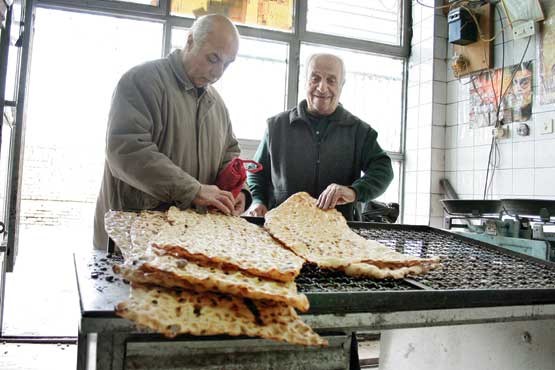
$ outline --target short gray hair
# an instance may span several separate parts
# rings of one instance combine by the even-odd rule
[[[239,36],[238,31],[231,21],[226,17],[221,15],[215,14],[210,14],[202,16],[195,20],[189,32],[192,36],[195,48],[202,46],[209,34],[213,31],[215,23],[219,20],[224,19],[228,19],[229,23],[235,30],[237,38]]]
[[[345,67],[344,61],[338,56],[333,54],[327,53],[315,53],[310,56],[307,61],[306,66],[306,73],[305,71],[307,82],[310,77],[308,74],[309,72],[310,67],[313,61],[317,58],[325,56],[333,57],[335,59],[340,63],[341,69],[341,84],[344,85],[346,76]]]

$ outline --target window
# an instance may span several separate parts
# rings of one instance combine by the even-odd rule
[[[346,82],[342,92],[340,100],[345,108],[372,126],[379,134],[379,142],[383,149],[394,152],[400,152],[402,119],[402,102],[403,60],[342,49],[302,44],[300,55],[299,100],[305,98],[306,62],[309,56],[315,53],[327,52],[340,56],[344,61],[346,72]]]
[[[171,0],[171,15],[190,17],[197,17],[206,14],[215,13],[225,15],[237,23],[245,25],[291,32],[293,28],[294,0],[238,0],[234,1],[216,0]]]
[[[309,31],[391,44],[399,46],[401,39],[401,0],[373,0],[369,1],[351,0],[308,0],[307,19],[307,30]]]

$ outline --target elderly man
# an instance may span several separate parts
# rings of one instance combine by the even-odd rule
[[[354,201],[366,201],[376,198],[384,192],[392,180],[393,173],[390,159],[377,143],[377,133],[367,124],[343,108],[339,101],[342,89],[345,82],[345,73],[343,61],[336,56],[328,54],[316,54],[309,58],[307,65],[306,100],[301,101],[298,106],[268,119],[265,135],[259,146],[254,158],[264,166],[263,171],[249,175],[248,182],[254,202],[246,213],[251,216],[264,216],[268,209],[278,206],[291,195],[300,191],[306,191],[319,200],[317,204],[321,209],[338,208],[348,220],[354,220]]]
[[[232,159],[240,154],[238,143],[233,133],[228,112],[222,99],[211,85],[221,77],[225,70],[236,58],[239,44],[239,35],[235,26],[225,16],[209,15],[200,18],[194,23],[187,39],[185,48],[172,53],[166,58],[146,63],[133,68],[123,75],[116,88],[113,98],[108,123],[106,145],[106,160],[103,180],[96,207],[94,241],[95,248],[106,248],[107,236],[104,226],[104,214],[108,209],[125,210],[157,209],[173,203],[181,208],[196,207],[213,207],[226,214],[239,214],[244,211],[246,199],[250,200],[248,193],[242,192],[235,199],[230,192],[224,191],[213,185],[220,170]]]

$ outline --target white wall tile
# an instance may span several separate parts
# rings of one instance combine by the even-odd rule
[[[421,104],[419,107],[419,127],[428,127],[432,125],[432,113],[433,107],[432,103],[427,103],[429,104]]]
[[[526,141],[524,142],[517,142],[513,143],[513,168],[530,168],[534,167],[534,141]]]
[[[430,148],[427,148],[423,149],[418,149],[418,156],[417,160],[418,162],[417,167],[418,165],[418,171],[420,171],[427,170],[427,171],[431,170],[431,152]]]
[[[420,93],[420,85],[416,85],[407,88],[407,108],[416,107],[419,105]]]
[[[416,211],[417,203],[416,205],[417,198],[417,194],[415,193],[406,193],[405,196],[405,214],[410,215],[416,215]]]
[[[457,164],[455,169],[458,171],[471,170],[473,170],[474,151],[472,147],[467,147],[469,148],[457,148],[457,157],[456,162]]]
[[[474,130],[470,128],[471,127],[467,124],[463,124],[465,125],[460,125],[458,126],[457,137],[457,147],[472,147],[474,143]]]
[[[417,176],[418,172],[414,171],[407,171],[405,174],[405,192],[408,193],[416,193],[417,191]]]
[[[442,199],[440,195],[436,194],[432,194],[431,198],[431,202],[430,207],[431,205],[431,210],[430,215],[433,217],[442,217],[443,215],[443,208],[440,199]]]
[[[418,126],[418,106],[413,106],[415,107],[408,108],[407,111],[407,129],[416,129]]]
[[[487,170],[489,156],[490,150],[490,146],[488,145],[484,145],[480,146],[475,146],[474,149],[474,169],[477,170]]]
[[[505,194],[509,195],[512,194],[513,188],[513,169],[496,169],[493,175],[493,192],[496,194]]]
[[[433,149],[432,147],[431,160],[431,169],[435,171],[444,171],[445,169],[445,150],[441,149]]]
[[[447,105],[443,104],[434,103],[432,107],[432,124],[436,126],[445,126],[446,122],[446,106]]]
[[[429,62],[425,62],[420,64],[420,81],[421,83],[425,82],[429,82],[433,80],[434,78],[434,74],[433,70],[434,68],[433,63]]]
[[[450,127],[446,127],[445,134],[445,148],[447,149],[456,148],[457,144],[457,136],[458,126],[452,126]]]
[[[418,151],[416,150],[407,150],[406,155],[406,162],[405,160],[406,171],[415,171],[417,170],[418,160]]]
[[[417,192],[420,193],[430,193],[431,191],[431,172],[429,171],[418,171],[417,174]]]
[[[446,132],[446,128],[442,126],[432,126],[432,133],[431,144],[432,148],[440,149],[444,149],[445,147]]]
[[[457,150],[456,148],[454,149],[446,149],[445,152],[445,162],[446,160],[445,169],[447,171],[456,171],[457,169]]]
[[[445,176],[445,172],[441,171],[432,171],[431,178],[431,193],[434,194],[442,194],[443,190],[440,185],[440,180],[444,178]]]
[[[549,140],[535,141],[534,155],[535,159],[534,162],[536,168],[541,167],[555,167],[555,139]]]
[[[414,150],[418,148],[418,129],[416,128],[411,128],[406,130],[406,150]]]
[[[446,99],[447,89],[447,83],[439,81],[433,81],[433,102],[436,103],[445,104],[447,103]]]
[[[436,81],[446,82],[447,80],[447,65],[444,59],[445,58],[437,58],[437,56],[434,60],[433,67],[433,79]]]
[[[498,166],[499,169],[508,169],[513,168],[513,156],[512,143],[503,143],[498,145],[499,149],[499,153]]]
[[[473,194],[474,188],[474,176],[473,171],[459,171],[457,175],[457,179],[456,190],[459,194]]]
[[[476,146],[487,145],[491,145],[492,135],[492,127],[487,126],[489,127],[485,127],[475,128],[473,129],[474,135],[474,145]]]
[[[430,127],[420,128],[417,130],[418,136],[418,149],[430,149],[431,147],[432,138],[431,136],[432,126],[428,126]]]
[[[542,196],[540,197],[548,196],[552,197],[555,196],[555,166],[550,168],[536,168],[534,174],[534,196]]]
[[[457,104],[458,110],[457,115],[457,121],[459,125],[468,123],[469,121],[469,112],[470,112],[468,99],[463,101],[459,101],[458,106]]]
[[[451,104],[447,104],[446,107],[446,126],[454,126],[458,125],[458,103],[453,103]]]
[[[534,169],[513,169],[513,195],[525,197],[534,194]]]
[[[450,104],[458,102],[458,85],[459,83],[456,79],[455,81],[451,81],[447,83],[447,89],[446,104]]]
[[[417,208],[416,209],[416,215],[419,216],[428,216],[429,218],[430,212],[430,200],[431,196],[429,192],[427,193],[417,193],[416,196],[417,196],[416,203]]]
[[[431,103],[433,102],[433,88],[432,81],[424,83],[423,82],[420,86],[420,97],[419,104],[421,105]]]
[[[447,171],[449,172],[445,172],[445,179],[447,179],[457,194],[458,194],[456,187],[458,175],[458,173],[454,171]]]
[[[486,177],[486,170],[476,170],[478,171],[474,171],[474,188],[473,192],[475,196],[475,199],[481,199],[483,195]]]

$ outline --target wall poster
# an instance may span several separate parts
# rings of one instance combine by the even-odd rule
[[[541,24],[541,30],[539,47],[538,49],[540,65],[539,70],[539,104],[542,105],[555,103],[555,5],[553,1],[543,1],[542,3],[545,19]]]
[[[503,119],[504,123],[519,122],[524,122],[530,120],[532,111],[532,90],[533,62],[530,61],[517,65],[482,72],[471,77],[470,90],[470,107],[469,120],[471,128],[489,126],[494,125],[496,121],[495,117],[501,89],[503,89],[503,95],[499,111],[499,118]]]

